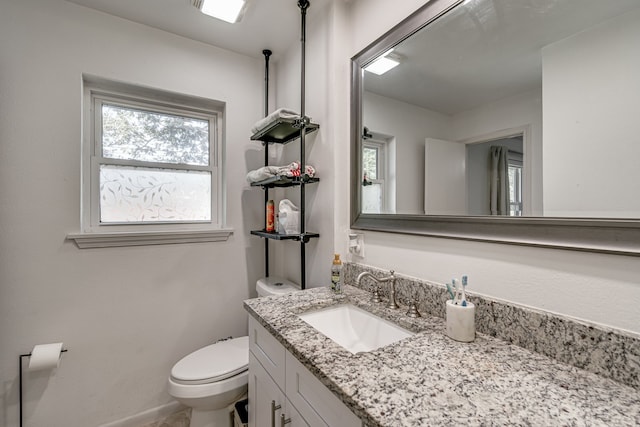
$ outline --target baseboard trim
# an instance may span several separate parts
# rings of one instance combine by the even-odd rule
[[[100,425],[99,427],[140,427],[163,419],[186,408],[185,406],[176,401],[173,401],[168,403],[142,412],[110,423]]]

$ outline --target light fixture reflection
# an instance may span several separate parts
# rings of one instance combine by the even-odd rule
[[[393,49],[386,52],[364,68],[366,71],[371,72],[378,75],[381,75],[394,68],[400,64],[400,60],[396,55],[392,54]]]

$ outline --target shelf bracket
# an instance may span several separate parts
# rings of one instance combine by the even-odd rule
[[[295,119],[293,125],[292,123],[292,127],[299,129],[302,129],[307,127],[310,123],[310,118],[306,116],[302,116],[304,117],[297,118]]]

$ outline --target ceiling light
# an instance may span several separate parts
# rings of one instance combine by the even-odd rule
[[[201,12],[215,18],[223,20],[230,23],[234,23],[239,21],[245,8],[246,0],[193,0],[193,5],[202,11]]]
[[[400,57],[396,55],[392,54],[393,49],[391,49],[368,65],[364,69],[375,74],[380,75],[385,73],[400,64]]]

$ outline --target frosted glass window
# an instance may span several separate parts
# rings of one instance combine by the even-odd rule
[[[382,185],[379,183],[372,183],[371,185],[362,187],[362,204],[363,202],[362,211],[364,213],[381,213],[382,209],[383,200],[382,199]]]
[[[100,222],[106,223],[209,221],[211,220],[211,173],[199,171],[159,169],[110,165],[100,165]]]

